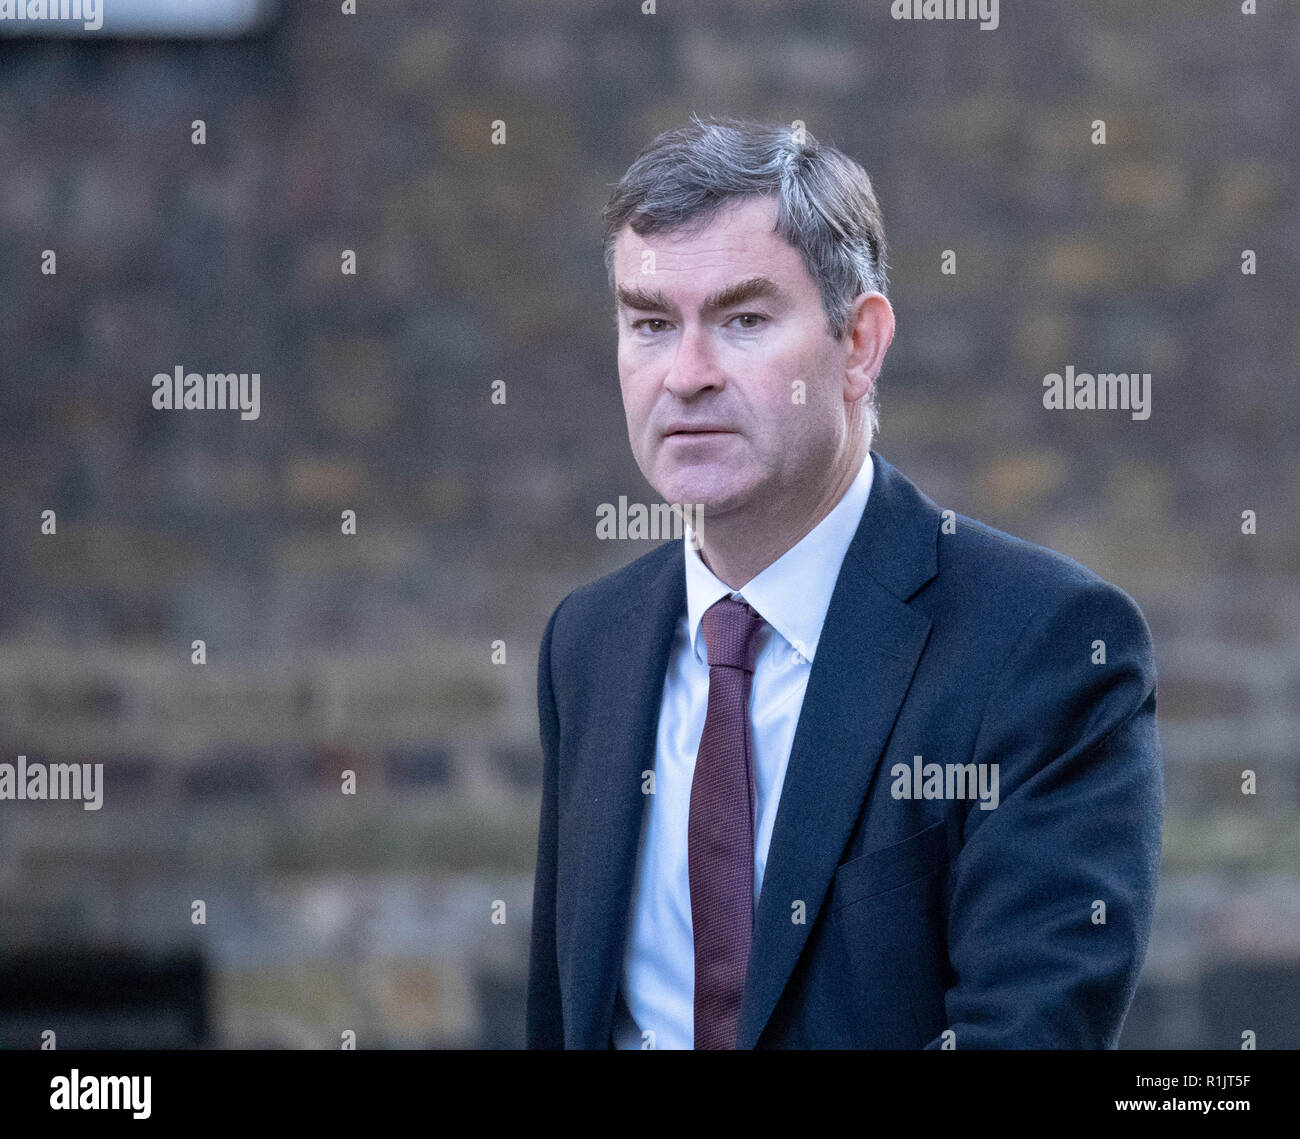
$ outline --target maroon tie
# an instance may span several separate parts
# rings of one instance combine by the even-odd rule
[[[688,830],[688,858],[695,961],[694,1044],[695,1049],[734,1049],[750,946],[753,919],[754,851],[752,748],[748,707],[752,675],[763,618],[745,603],[728,597],[716,602],[701,618],[710,672],[707,710],[692,783]]]

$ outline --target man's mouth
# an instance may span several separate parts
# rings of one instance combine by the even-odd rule
[[[732,429],[726,426],[711,424],[691,424],[689,425],[671,425],[665,433],[666,437],[681,435],[700,435],[731,434],[736,432]]]

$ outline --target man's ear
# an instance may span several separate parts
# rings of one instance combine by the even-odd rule
[[[854,402],[870,393],[883,367],[885,356],[893,338],[895,327],[894,313],[888,299],[879,292],[860,293],[851,306],[845,340],[847,353],[845,366],[844,393],[846,402]]]

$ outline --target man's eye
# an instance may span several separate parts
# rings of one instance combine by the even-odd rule
[[[767,321],[767,318],[761,314],[753,313],[742,313],[735,316],[731,319],[739,321],[752,321],[756,323],[741,324],[742,328],[748,330],[757,328],[761,322]]]
[[[651,324],[663,325],[667,322],[661,318],[644,318],[633,322],[632,327],[635,330],[642,331],[644,326]],[[659,331],[659,329],[651,329],[648,331]]]

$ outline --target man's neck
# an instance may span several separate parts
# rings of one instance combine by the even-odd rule
[[[801,510],[796,502],[782,503],[782,508],[760,520],[747,516],[730,515],[711,520],[706,517],[701,528],[699,553],[704,563],[717,578],[735,591],[741,588],[796,545],[824,519],[842,499],[861,469],[867,454],[865,444],[845,464],[835,482],[827,487],[809,510]]]

